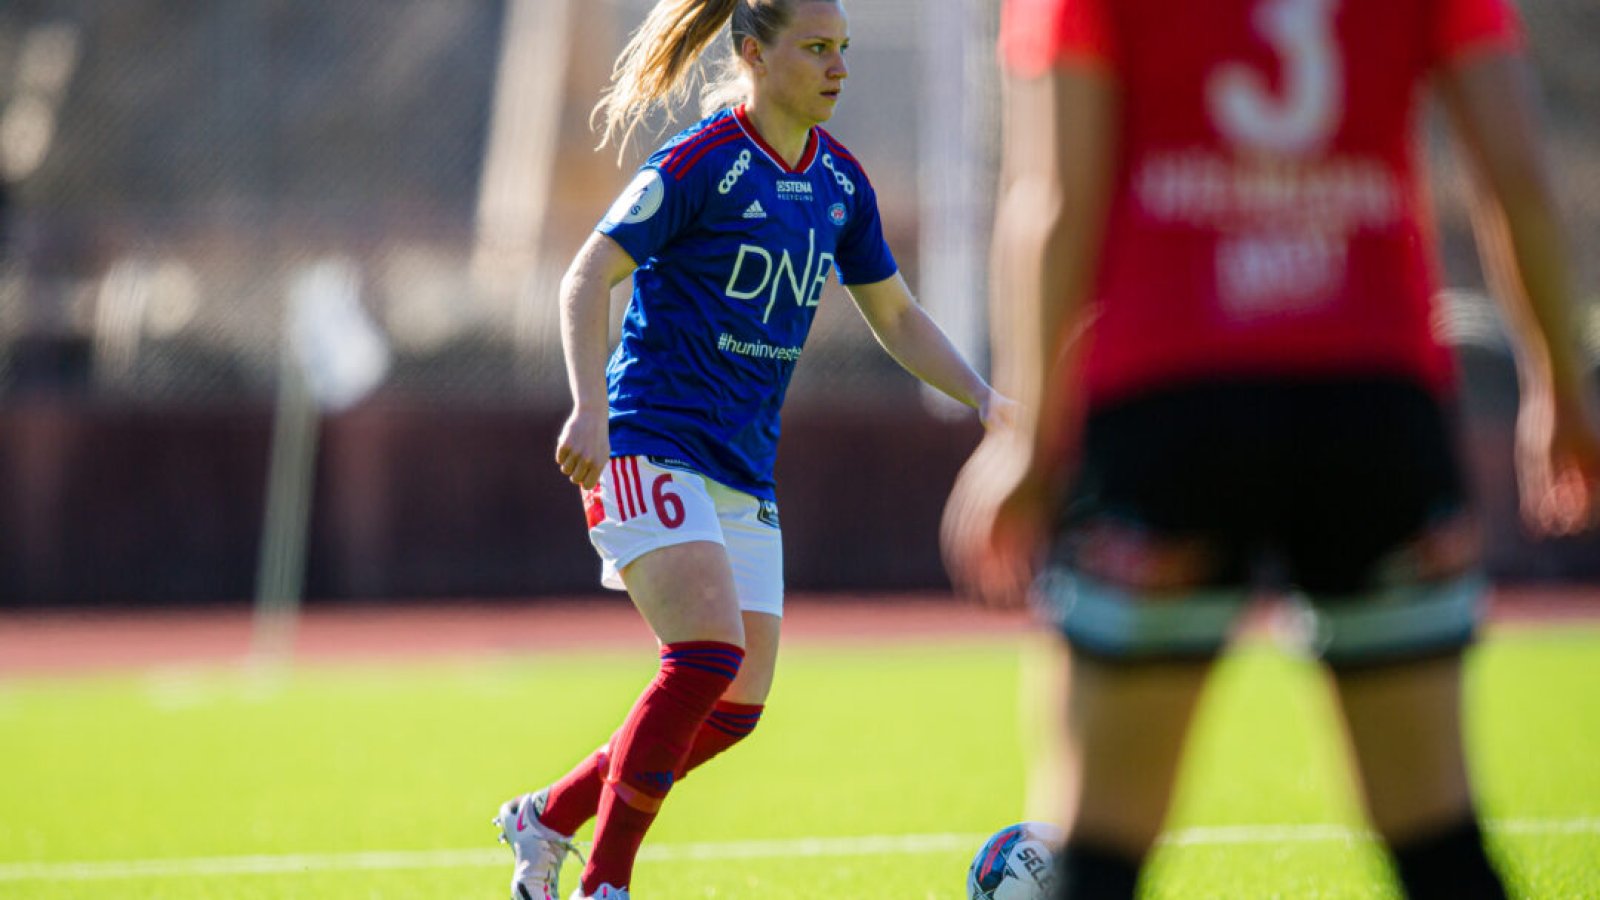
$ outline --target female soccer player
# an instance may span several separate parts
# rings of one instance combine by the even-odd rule
[[[1056,619],[1068,645],[1065,736],[1068,842],[1060,856],[1060,897],[1128,898],[1162,823],[1198,691],[1264,560],[1314,605],[1318,650],[1331,669],[1369,813],[1409,897],[1501,898],[1505,891],[1484,850],[1463,759],[1459,717],[1462,650],[1472,638],[1485,591],[1450,420],[1453,361],[1432,333],[1435,258],[1415,130],[1419,87],[1435,86],[1487,189],[1479,238],[1500,279],[1523,384],[1516,455],[1527,521],[1546,533],[1567,533],[1594,521],[1600,472],[1600,423],[1571,326],[1568,265],[1539,148],[1517,19],[1505,0],[1007,0],[1001,34],[1007,76],[1003,189],[995,235],[997,384],[1021,403],[1016,431],[991,431],[958,480],[944,523],[947,558],[957,581],[994,602],[1016,601],[1041,554],[1048,562],[1035,594]]]
[[[1008,406],[969,366],[912,297],[883,238],[873,189],[859,163],[819,124],[831,118],[847,75],[847,16],[837,0],[659,0],[617,61],[613,85],[598,106],[606,139],[626,139],[649,109],[676,96],[692,63],[729,20],[738,78],[713,92],[718,111],[677,136],[651,156],[575,258],[561,288],[562,335],[573,407],[559,438],[555,459],[572,482],[583,489],[591,538],[602,560],[604,584],[625,588],[660,642],[660,671],[609,742],[550,787],[506,802],[496,821],[516,852],[513,898],[558,898],[557,874],[576,828],[597,815],[595,837],[578,897],[627,897],[639,844],[676,779],[752,732],[773,679],[783,600],[780,530],[773,477],[780,408],[825,283],[836,271],[882,345],[911,373],[977,411],[987,426]],[[608,292],[631,272],[635,286],[618,347],[606,362]]]

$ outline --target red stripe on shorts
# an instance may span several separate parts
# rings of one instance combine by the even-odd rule
[[[634,515],[631,504],[631,496],[626,486],[623,474],[622,458],[613,458],[610,462],[612,484],[615,491],[618,505],[618,520],[624,522]]]
[[[648,507],[645,501],[639,469],[638,456],[626,458],[630,474],[630,481],[636,502],[637,512],[641,514],[648,512]]]

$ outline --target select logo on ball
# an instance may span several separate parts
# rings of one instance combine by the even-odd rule
[[[1023,822],[1001,829],[989,838],[979,850],[969,869],[967,897],[971,900],[1048,900],[1053,886],[1053,857],[1063,838],[1061,831],[1053,825],[1040,822]]]

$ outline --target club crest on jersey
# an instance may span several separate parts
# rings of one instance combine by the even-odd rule
[[[665,192],[665,188],[660,172],[651,168],[641,171],[619,197],[605,216],[604,223],[608,225],[634,224],[649,220],[661,207]]]
[[[843,227],[847,220],[847,213],[843,203],[835,203],[829,208],[828,213],[829,220],[837,227]]]

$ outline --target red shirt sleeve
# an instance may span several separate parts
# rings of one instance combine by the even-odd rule
[[[1065,61],[1093,65],[1108,65],[1114,57],[1112,34],[1105,0],[1005,0],[1000,25],[999,57],[1006,70],[1021,77],[1037,77]]]
[[[1520,16],[1508,0],[1438,0],[1438,9],[1434,25],[1432,62],[1436,66],[1466,54],[1486,50],[1521,50],[1524,40]]]

